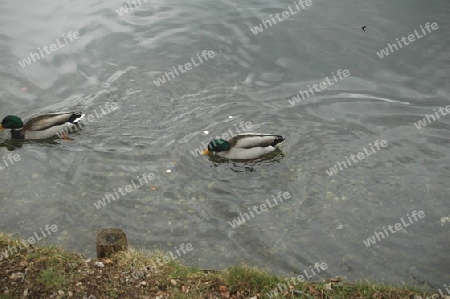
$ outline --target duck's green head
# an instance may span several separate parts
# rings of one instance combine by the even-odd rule
[[[11,115],[7,115],[2,121],[0,125],[0,131],[2,131],[4,129],[18,129],[23,127],[23,123],[21,119],[19,117]]]
[[[230,147],[230,143],[228,141],[221,139],[213,139],[208,145],[207,149],[206,149],[201,153],[204,155],[206,155],[212,152],[217,152],[228,151]]]

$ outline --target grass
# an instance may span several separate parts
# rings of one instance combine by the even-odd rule
[[[264,271],[257,268],[253,268],[245,266],[233,266],[226,271],[222,274],[223,278],[227,281],[231,292],[233,292],[244,289],[249,290],[250,293],[259,292],[257,291],[265,290],[269,291],[269,290],[274,288],[280,283],[284,283],[284,280],[274,275]]]
[[[161,252],[148,253],[132,249],[118,253],[109,259],[91,260],[75,253],[71,253],[54,246],[40,247],[25,246],[20,241],[0,232],[0,299],[27,298],[89,298],[93,299],[108,298],[228,298],[310,298],[344,299],[353,298],[389,299],[406,298],[410,299],[429,298],[433,295],[416,288],[392,286],[371,283],[367,281],[352,283],[345,283],[337,279],[319,282],[296,282],[296,284],[286,278],[280,277],[261,269],[245,265],[234,266],[224,271],[204,270],[183,265],[177,260],[172,260],[156,269],[150,269],[157,259],[165,255]],[[17,248],[21,244],[20,250],[8,257],[4,257],[4,251],[13,246]],[[103,261],[104,267],[95,266],[96,261]],[[436,295],[433,299],[443,297]]]
[[[65,273],[62,271],[54,268],[50,268],[42,271],[38,277],[37,276],[37,281],[42,283],[47,288],[56,288],[60,289],[62,287],[66,284],[67,284],[67,280],[65,278]]]

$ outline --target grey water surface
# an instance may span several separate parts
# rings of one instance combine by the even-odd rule
[[[48,225],[56,224],[59,230],[37,244],[54,244],[95,257],[95,236],[100,229],[114,227],[124,230],[131,244],[144,249],[169,251],[190,242],[194,249],[181,257],[186,263],[204,268],[223,269],[238,262],[264,267],[282,275],[296,276],[319,261],[329,266],[310,280],[344,276],[350,281],[365,279],[400,284],[404,283],[438,289],[450,281],[449,235],[450,117],[442,115],[419,130],[414,123],[450,104],[450,2],[446,0],[352,1],[313,0],[298,12],[293,1],[177,0],[137,1],[132,10],[125,1],[35,1],[1,1],[0,7],[0,118],[12,113],[26,119],[38,113],[77,110],[93,117],[81,131],[71,135],[74,141],[9,142],[7,130],[0,135],[0,230],[26,238]],[[220,161],[196,154],[196,150],[215,136],[237,131],[241,122],[251,122],[253,131],[280,134],[288,138],[281,152],[262,160],[248,162]],[[281,192],[289,192],[291,198],[247,220],[243,225],[233,228],[232,221]],[[156,178],[98,209],[95,205],[107,193],[113,194],[145,174],[153,173]],[[367,148],[372,154],[330,176],[326,170]],[[328,78],[333,84],[291,106],[289,99]],[[377,52],[416,32],[422,36],[381,59]],[[364,243],[376,233],[403,221],[403,228],[369,246]],[[272,16],[277,23],[254,35],[254,28]],[[172,78],[159,86],[154,82],[171,70]],[[369,146],[386,139],[387,146],[373,152]],[[438,24],[437,30],[421,32],[427,22]],[[176,73],[173,68],[192,62],[191,69]],[[409,220],[413,212],[423,211],[426,217]],[[107,114],[106,104],[117,103],[118,109]],[[338,71],[348,70],[350,76],[334,79]],[[20,154],[20,160],[11,164],[8,154]],[[283,21],[274,18],[287,10]],[[214,57],[199,56],[213,50]]]

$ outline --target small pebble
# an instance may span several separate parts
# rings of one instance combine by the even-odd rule
[[[100,268],[102,268],[106,266],[101,262],[95,262],[95,264],[94,265]]]

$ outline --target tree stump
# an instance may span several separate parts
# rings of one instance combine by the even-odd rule
[[[99,232],[97,236],[96,243],[97,254],[97,258],[108,258],[114,253],[120,251],[127,250],[127,238],[125,234],[121,229],[110,228],[108,229],[104,229]]]

